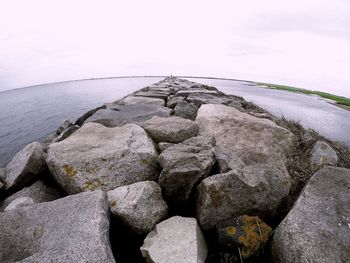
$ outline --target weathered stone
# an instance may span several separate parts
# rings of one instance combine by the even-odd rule
[[[310,162],[313,169],[318,169],[326,165],[332,165],[336,166],[338,164],[339,160],[339,159],[336,152],[326,143],[322,141],[317,141],[314,146],[311,152]]]
[[[265,223],[257,216],[252,216],[244,215],[230,220],[222,224],[217,227],[217,231],[220,247],[222,250],[239,255],[238,249],[240,250],[241,256],[244,259],[254,256],[258,254],[262,251],[264,246],[269,239],[272,234],[272,228]]]
[[[101,191],[95,191],[67,197],[50,202],[23,207],[0,214],[0,262],[60,262],[64,263],[79,262],[102,262],[109,263],[114,261],[109,242],[109,215],[107,199],[105,194]]]
[[[187,97],[191,95],[193,96],[205,94],[206,95],[219,95],[219,93],[215,90],[209,90],[202,88],[191,88],[187,90],[181,90],[177,92],[176,92],[175,96],[182,97]]]
[[[272,244],[272,252],[275,262],[287,263],[292,262],[317,262],[321,263],[336,262],[349,262],[350,256],[350,170],[348,169],[326,166],[317,172],[308,182],[292,209],[275,231]]]
[[[86,123],[72,135],[63,141],[49,145],[47,161],[51,173],[63,189],[69,193],[75,193],[92,190],[101,189],[105,191],[140,181],[151,180],[156,180],[158,176],[158,165],[157,158],[158,154],[152,141],[144,130],[140,127],[134,124],[129,124],[122,127],[108,128],[96,123]]]
[[[159,91],[155,91],[149,90],[151,91],[145,91],[147,92],[142,91],[134,93],[134,96],[148,97],[153,98],[157,98],[161,99],[166,100],[169,95],[170,95],[170,91],[169,90]]]
[[[25,188],[6,198],[4,201],[0,202],[0,212],[14,200],[18,198],[24,197],[31,198],[35,204],[36,203],[47,202],[52,201],[61,197],[61,194],[59,190],[41,181],[37,181],[30,186]]]
[[[108,108],[107,107],[106,105],[101,105],[103,106],[100,106],[85,113],[85,114],[78,118],[74,124],[80,126],[82,126],[85,121],[99,110],[104,109]]]
[[[219,169],[220,169],[220,173],[225,173],[232,170],[238,171],[244,167],[245,165],[239,157],[233,152],[224,148],[225,147],[220,146],[216,146],[215,149],[215,157],[218,163]]]
[[[156,229],[148,234],[141,249],[142,254],[145,258],[147,262],[162,263],[172,262],[183,263],[204,263],[207,255],[207,248],[205,240],[195,218],[186,218],[178,216],[174,216],[156,225]]]
[[[200,134],[210,134],[214,136],[218,145],[223,147],[235,154],[247,165],[262,164],[266,164],[277,167],[287,172],[285,166],[287,160],[286,155],[290,150],[293,144],[295,138],[291,132],[279,126],[270,120],[257,118],[245,113],[243,113],[234,108],[223,105],[213,104],[207,104],[201,106],[198,111],[196,121],[200,127]]]
[[[73,125],[71,126],[65,130],[60,133],[61,134],[57,136],[53,141],[54,142],[59,142],[67,138],[71,135],[77,130],[80,128],[80,127],[76,125]]]
[[[166,217],[168,210],[168,206],[162,198],[161,188],[158,184],[152,181],[144,181],[117,188],[108,192],[107,194],[111,212],[126,225],[130,227],[135,232],[139,234],[147,234],[154,228],[156,224]]]
[[[64,131],[66,130],[73,125],[72,122],[71,122],[68,120],[64,120],[57,130],[56,129],[56,134],[59,135]]]
[[[231,99],[224,95],[223,95],[216,93],[210,92],[212,93],[196,93],[190,94],[187,98],[187,100],[199,106],[203,104],[227,104],[231,102]]]
[[[174,111],[174,115],[184,118],[188,119],[195,120],[197,114],[198,108],[195,104],[191,103],[186,102],[188,101],[182,100],[176,104]]]
[[[4,210],[5,212],[16,209],[20,207],[28,206],[34,204],[32,198],[28,197],[19,197],[15,199],[6,206]]]
[[[149,97],[133,96],[129,96],[123,99],[124,106],[125,105],[144,104],[149,104],[161,106],[165,106],[165,102],[164,99],[155,98]]]
[[[255,165],[243,168],[240,172],[236,171],[231,171],[227,173],[211,176],[203,180],[197,189],[197,202],[196,206],[197,218],[204,229],[209,229],[214,227],[222,222],[234,217],[244,214],[254,214],[259,216],[272,217],[276,215],[280,206],[289,193],[291,185],[291,180],[289,175],[281,171],[275,167],[264,165]]]
[[[144,122],[143,127],[147,132],[150,136],[153,139],[157,142],[163,142],[178,143],[195,136],[198,134],[198,125],[194,122],[190,120],[179,117],[174,116],[170,117],[160,117],[156,116],[151,119]]]
[[[161,152],[162,152],[166,149],[174,145],[173,143],[161,142],[162,143],[158,143],[158,147],[160,151]]]
[[[133,105],[119,106],[113,108],[105,109],[98,110],[95,114],[88,118],[85,122],[95,122],[100,123],[108,127],[119,127],[129,123],[137,124],[142,125],[144,121],[151,119],[154,116],[169,117],[172,111],[172,110],[165,107],[155,105],[145,104],[137,104]]]
[[[0,193],[1,191],[1,190],[5,188],[5,186],[3,182],[1,181],[4,181],[6,177],[6,169],[4,168],[0,168]]]
[[[212,137],[203,137],[199,136],[187,140],[182,143],[173,146],[164,150],[159,156],[159,162],[163,169],[159,177],[159,183],[163,190],[165,196],[173,202],[181,202],[185,201],[189,198],[195,184],[201,182],[199,181],[208,176],[215,162],[213,146],[216,144]]]
[[[181,101],[185,100],[184,99],[183,97],[172,97],[170,98],[169,98],[166,104],[167,107],[174,109],[178,102],[179,103]]]
[[[43,150],[42,145],[38,142],[33,142],[26,146],[14,156],[11,162],[7,164],[6,169],[6,176],[4,180],[5,186],[6,184],[6,189],[12,189],[20,186],[32,180],[46,169],[46,165],[45,160],[43,154]]]

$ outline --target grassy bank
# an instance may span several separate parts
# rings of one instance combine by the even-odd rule
[[[350,98],[348,98],[324,92],[308,90],[306,89],[298,88],[289,86],[279,85],[267,83],[263,83],[257,82],[259,83],[255,83],[259,86],[265,86],[271,89],[285,90],[287,91],[304,93],[305,94],[312,94],[317,95],[321,97],[335,101],[337,104],[345,106],[350,107]]]

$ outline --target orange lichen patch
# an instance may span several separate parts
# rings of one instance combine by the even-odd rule
[[[142,159],[141,162],[143,165],[147,165],[148,164],[148,160],[144,159]]]
[[[110,205],[112,208],[115,207],[116,207],[116,201],[113,201]]]
[[[99,189],[101,185],[101,182],[97,179],[93,180],[89,180],[84,183],[82,187],[84,191],[93,191]]]
[[[270,233],[273,230],[258,217],[244,215],[240,218],[243,224],[242,227],[244,235],[239,236],[238,240],[243,249],[242,250],[242,257],[248,257],[258,252],[261,247],[268,241]]]
[[[226,230],[227,234],[231,235],[235,235],[237,231],[238,230],[234,227],[230,226],[231,227],[227,227]]]
[[[77,173],[77,171],[72,167],[68,165],[63,165],[63,168],[67,176],[72,177],[74,177]]]

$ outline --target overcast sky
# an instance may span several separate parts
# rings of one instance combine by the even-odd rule
[[[131,75],[184,75],[226,77],[293,85],[309,89],[326,91],[350,97],[350,0],[308,0],[204,1],[179,0],[175,1],[155,0],[140,1],[36,0],[0,0],[0,90],[9,89],[43,83],[85,78]]]

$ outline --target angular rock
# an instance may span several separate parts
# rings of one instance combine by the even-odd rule
[[[72,122],[71,122],[68,120],[64,120],[57,130],[56,129],[56,134],[59,135],[64,131],[66,130],[73,125]]]
[[[289,175],[279,170],[278,168],[266,165],[256,165],[243,168],[240,172],[236,171],[231,171],[227,173],[211,176],[203,180],[197,188],[197,199],[196,208],[197,218],[201,226],[205,229],[209,229],[214,227],[222,222],[243,214],[252,214],[264,217],[274,217],[277,213],[279,207],[287,197],[289,193],[291,185],[291,179]]]
[[[31,198],[33,201],[33,203],[39,203],[52,201],[60,198],[61,194],[59,190],[41,181],[37,181],[30,186],[23,189],[8,197],[4,200],[0,202],[0,212],[4,210],[6,206],[7,206],[13,201],[16,199],[21,198]]]
[[[158,224],[154,230],[148,234],[141,249],[142,254],[147,262],[162,263],[172,262],[183,263],[204,263],[207,255],[207,248],[205,240],[195,218],[187,218],[178,216],[174,216]]]
[[[286,156],[293,145],[295,139],[293,134],[289,131],[279,126],[270,120],[257,118],[245,113],[243,113],[234,108],[223,105],[213,104],[206,104],[201,106],[197,113],[196,121],[200,127],[200,134],[210,134],[215,137],[217,145],[222,146],[236,155],[247,165],[262,164],[266,164],[277,167],[286,171],[285,165],[287,160]]]
[[[232,170],[238,171],[244,167],[245,165],[239,157],[234,153],[229,150],[228,150],[221,146],[216,146],[215,149],[215,157],[218,163],[219,169],[220,169],[220,173],[225,173]]]
[[[129,96],[123,99],[124,106],[125,105],[144,104],[148,104],[161,106],[165,106],[165,102],[164,99],[155,98],[149,97],[133,96]]]
[[[86,123],[72,135],[63,141],[49,145],[47,161],[51,173],[62,188],[69,193],[75,193],[100,189],[106,191],[114,189],[118,187],[141,181],[150,180],[157,180],[159,167],[157,160],[158,154],[152,141],[144,130],[140,127],[134,124],[129,124],[122,127],[109,128],[97,123]]]
[[[34,204],[32,198],[28,197],[19,197],[10,202],[8,206],[6,206],[4,210],[5,212],[16,209],[20,207],[29,206],[33,204]]]
[[[5,181],[6,175],[6,169],[4,168],[0,168],[0,193],[1,191],[1,190],[5,188],[5,186],[2,182],[4,179]]]
[[[167,102],[166,105],[168,107],[174,109],[178,102],[179,103],[181,101],[185,100],[184,99],[183,97],[170,97]]]
[[[73,125],[71,126],[65,130],[60,133],[61,134],[57,136],[53,141],[54,142],[59,142],[67,138],[71,135],[77,130],[80,128],[80,127],[76,125]]]
[[[119,106],[112,108],[99,110],[86,120],[85,123],[89,122],[93,122],[100,123],[107,127],[119,127],[124,125],[130,123],[141,125],[147,120],[151,119],[153,116],[168,117],[171,115],[172,110],[165,107],[155,105],[147,104],[136,104],[134,105]]]
[[[317,141],[314,146],[311,152],[310,162],[313,169],[318,169],[326,165],[332,165],[336,166],[338,164],[339,160],[339,159],[336,152],[326,143],[322,141]]]
[[[5,186],[6,184],[6,189],[12,189],[23,185],[34,179],[38,175],[43,172],[46,168],[46,164],[43,153],[43,149],[42,145],[38,142],[34,142],[27,145],[14,156],[10,163],[7,164],[6,169],[6,176],[4,180]]]
[[[220,247],[223,250],[234,254],[239,255],[238,249],[240,249],[241,257],[244,259],[255,256],[264,251],[264,246],[267,242],[272,234],[272,228],[262,221],[259,217],[253,216],[244,215],[233,219],[231,219],[223,224],[219,225],[217,228],[217,233],[219,241]]]
[[[199,136],[187,140],[182,143],[173,146],[164,150],[159,156],[159,162],[163,169],[159,177],[158,181],[164,192],[164,195],[172,202],[184,202],[190,197],[193,187],[203,179],[208,176],[215,162],[213,146],[216,144],[212,137]]]
[[[100,106],[85,113],[85,114],[78,118],[74,124],[78,126],[82,126],[85,121],[99,110],[104,109],[108,108],[107,107],[106,105],[101,105],[103,106]]]
[[[166,100],[167,98],[170,94],[170,90],[166,89],[167,90],[158,90],[142,91],[134,93],[134,96],[146,97],[155,98]]]
[[[174,115],[177,116],[187,119],[195,120],[197,114],[198,108],[195,104],[191,103],[186,102],[188,101],[182,100],[176,104],[174,111]]]
[[[193,103],[198,106],[200,106],[203,104],[227,104],[231,102],[232,100],[228,97],[224,95],[216,93],[211,93],[194,93],[190,94],[187,98],[188,101]]]
[[[181,90],[177,92],[176,92],[175,96],[182,97],[187,97],[191,95],[193,95],[192,96],[205,94],[206,95],[218,95],[220,94],[216,91],[218,90],[209,90],[202,88],[191,88],[187,90]]]
[[[109,242],[109,213],[106,195],[101,191],[95,191],[67,197],[50,202],[15,209],[4,213],[0,213],[0,262],[60,262],[64,263],[79,262],[102,262],[109,263],[114,261]]]
[[[350,257],[350,170],[348,169],[326,166],[317,172],[308,182],[292,209],[275,231],[272,244],[272,252],[275,262],[318,262],[322,263],[335,262],[348,262]]]
[[[147,132],[150,136],[153,139],[157,142],[163,142],[178,143],[195,136],[198,134],[198,125],[194,122],[190,120],[175,116],[171,117],[160,117],[156,116],[151,119],[144,122],[143,127]]]
[[[174,145],[175,144],[171,143],[161,142],[162,143],[158,143],[158,147],[160,151],[161,152],[162,152],[166,149]]]
[[[107,194],[111,212],[126,225],[130,227],[135,232],[139,234],[147,234],[154,228],[156,224],[166,217],[168,211],[168,207],[166,203],[162,198],[161,188],[157,183],[150,181],[144,181],[125,186],[119,187],[113,190],[107,192]]]

